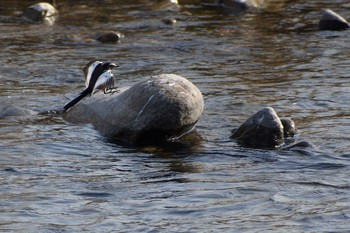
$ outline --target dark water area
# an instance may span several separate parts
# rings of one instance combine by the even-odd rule
[[[8,117],[0,119],[0,232],[348,232],[350,228],[350,114],[349,110],[350,82],[350,31],[317,31],[317,25],[323,8],[330,8],[346,18],[350,15],[350,3],[344,0],[330,1],[269,1],[260,8],[242,13],[225,11],[211,1],[181,0],[178,7],[168,2],[140,0],[136,1],[74,1],[68,0],[54,1],[60,15],[54,24],[18,22],[12,18],[36,1],[2,0],[0,6],[0,107],[14,105],[37,113],[60,108],[84,88],[82,68],[89,61],[95,59],[117,63],[120,67],[113,72],[118,87],[129,86],[152,75],[163,73],[174,73],[187,78],[201,90],[205,99],[205,110],[196,128],[198,134],[182,143],[173,143],[141,147],[122,145],[104,138],[90,125],[74,125],[66,122],[59,116],[28,114],[24,117]],[[297,141],[304,140],[314,144],[316,148],[302,148],[287,150],[264,150],[244,148],[229,139],[231,132],[253,114],[267,105],[273,107],[280,117],[292,117],[298,128]],[[117,44],[103,44],[92,40],[96,33],[108,30],[118,31],[125,35]],[[163,19],[177,19],[176,25],[164,24]]]

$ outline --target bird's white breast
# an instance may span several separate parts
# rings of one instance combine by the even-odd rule
[[[103,89],[104,89],[103,85],[104,87],[108,81],[109,80],[112,78],[113,78],[113,74],[112,74],[111,70],[107,70],[107,71],[101,74],[96,83],[94,87],[94,91],[95,89],[99,89],[99,87],[103,87]]]

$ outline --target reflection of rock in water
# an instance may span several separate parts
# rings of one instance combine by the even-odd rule
[[[198,131],[194,129],[189,133],[175,140],[170,140],[160,141],[149,144],[149,143],[139,148],[142,152],[146,153],[150,153],[160,157],[175,157],[179,156],[180,157],[184,155],[188,155],[192,153],[197,153],[203,151],[202,143],[204,140]],[[119,142],[114,142],[117,144]]]

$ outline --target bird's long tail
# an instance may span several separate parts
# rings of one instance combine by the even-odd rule
[[[74,99],[64,106],[64,110],[66,111],[72,107],[80,101],[89,94],[90,94],[89,90],[85,89],[79,96]]]

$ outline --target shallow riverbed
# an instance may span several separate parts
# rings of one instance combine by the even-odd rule
[[[0,231],[6,232],[347,232],[350,228],[350,113],[349,109],[350,89],[350,31],[330,32],[316,30],[322,8],[330,8],[346,18],[350,13],[350,5],[346,0],[328,1],[274,1],[261,9],[240,13],[226,11],[209,1],[182,0],[179,7],[150,0],[56,1],[60,16],[53,25],[20,23],[8,19],[36,1],[3,0],[0,9],[0,106],[14,105],[38,112],[60,108],[84,88],[82,68],[88,61],[95,59],[117,63],[120,67],[113,72],[118,86],[129,86],[154,74],[173,73],[186,77],[202,91],[205,99],[205,110],[196,128],[198,135],[187,142],[141,147],[134,147],[118,144],[103,137],[89,125],[75,125],[65,122],[60,116],[34,115],[29,117],[0,119]],[[231,131],[254,113],[266,106],[272,106],[280,116],[293,118],[298,128],[297,141],[305,140],[317,146],[292,150],[260,150],[241,147],[229,138]],[[125,34],[118,44],[103,44],[91,40],[96,33],[105,30],[115,30]],[[163,23],[163,19],[177,19],[174,25]]]

